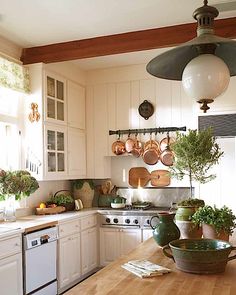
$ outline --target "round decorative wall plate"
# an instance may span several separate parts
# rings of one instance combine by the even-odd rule
[[[143,103],[140,104],[138,110],[140,115],[146,120],[148,120],[148,118],[152,116],[154,112],[154,108],[152,104],[146,100],[144,100]]]

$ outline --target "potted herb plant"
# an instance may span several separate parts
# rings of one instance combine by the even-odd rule
[[[194,199],[188,198],[190,199],[183,200],[177,204],[178,206],[178,210],[177,208],[175,219],[176,217],[176,223],[179,228],[181,232],[181,238],[201,238],[202,234],[202,229],[200,225],[196,224],[195,224],[191,221],[192,217],[196,211],[199,207],[203,207],[205,204],[204,200],[199,199],[195,198]]]
[[[19,200],[23,198],[23,197],[27,197],[31,194],[35,192],[39,187],[37,180],[33,177],[32,177],[28,171],[21,170],[13,171],[8,171],[0,170],[0,200],[5,200],[5,206],[4,213],[6,221],[16,221],[15,212],[15,200]]]
[[[197,225],[201,225],[203,230],[203,237],[206,238],[216,239],[229,240],[229,236],[233,233],[234,228],[236,227],[236,222],[235,224],[236,217],[233,213],[232,210],[225,206],[221,208],[217,208],[216,206],[212,206],[214,207],[208,205],[200,208],[196,211],[192,217],[192,221]]]
[[[219,146],[216,142],[215,138],[212,133],[212,129],[210,128],[201,131],[193,130],[188,130],[188,134],[177,133],[176,142],[171,145],[171,147],[175,155],[174,163],[170,170],[172,176],[180,180],[187,176],[189,180],[190,192],[190,200],[187,200],[185,204],[177,204],[180,206],[177,210],[176,219],[181,232],[181,237],[188,238],[192,238],[193,233],[197,227],[191,222],[191,217],[196,209],[196,205],[191,207],[190,203],[193,198],[193,181],[196,181],[200,183],[205,183],[210,181],[216,177],[215,175],[210,173],[209,171],[212,166],[218,163],[219,159],[223,154],[220,150]],[[198,229],[196,238],[202,234]],[[188,208],[193,207],[191,210]],[[200,204],[201,206],[205,204]]]

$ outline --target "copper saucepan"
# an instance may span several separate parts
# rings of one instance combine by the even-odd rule
[[[171,141],[173,144],[174,140],[173,139],[169,137],[169,133],[167,133],[167,137],[161,140],[163,141],[160,142],[160,146],[165,146],[165,147],[162,151],[160,157],[161,162],[166,166],[172,166],[174,161],[174,154],[172,150],[171,152],[170,145]]]
[[[159,143],[156,141],[151,139],[151,135],[149,141],[145,143],[144,149],[143,156],[142,156],[145,163],[149,165],[154,165],[158,162],[160,154],[160,150]]]
[[[143,153],[142,143],[137,139],[137,135],[136,133],[135,137],[133,149],[132,148],[131,153],[134,157],[138,157],[137,158],[141,156]]]
[[[120,140],[120,134],[118,138],[112,145],[112,152],[116,155],[121,155],[125,153],[126,151],[125,147],[125,143],[124,142]]]
[[[130,134],[128,134],[128,137],[125,143],[125,148],[127,153],[131,153],[135,145],[135,140],[130,137]]]

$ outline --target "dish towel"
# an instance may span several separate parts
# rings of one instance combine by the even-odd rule
[[[141,278],[145,278],[157,276],[167,273],[171,272],[171,270],[169,269],[153,263],[147,260],[133,260],[126,263],[121,266],[121,267],[127,270]]]

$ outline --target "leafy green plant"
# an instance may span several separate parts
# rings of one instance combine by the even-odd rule
[[[207,205],[207,206],[202,207],[197,210],[192,217],[192,221],[196,224],[200,225],[204,223],[210,225],[214,226],[215,229],[218,234],[222,229],[225,233],[232,234],[233,230],[236,226],[236,225],[235,221],[236,217],[233,213],[232,210],[225,206],[219,209],[215,206],[211,206]]]
[[[205,204],[204,200],[196,198],[188,198],[190,199],[183,200],[178,203],[178,206],[186,206],[199,207],[203,207]]]
[[[193,181],[197,181],[201,183],[205,183],[210,181],[216,177],[214,174],[209,174],[209,169],[214,165],[218,163],[219,159],[223,154],[220,150],[219,146],[216,142],[215,138],[212,134],[212,130],[213,129],[209,128],[202,131],[192,130],[188,130],[188,134],[177,133],[176,142],[171,145],[171,147],[175,155],[175,159],[173,165],[170,169],[171,175],[175,177],[181,181],[185,175],[189,177],[191,199],[193,196]]]
[[[38,189],[39,187],[37,180],[33,177],[31,175],[28,171],[21,170],[13,171],[8,171],[0,170],[0,198],[1,200],[5,200],[8,195],[15,195],[16,200],[20,200],[23,197],[27,197]]]
[[[72,184],[73,188],[77,189],[81,189],[84,183],[87,182],[92,190],[93,188],[94,190],[94,184],[92,180],[88,179],[76,179],[72,181]]]
[[[51,198],[49,202],[52,203],[56,204],[56,205],[60,206],[64,204],[66,204],[73,203],[74,201],[74,199],[69,195],[61,194],[59,194]]]

